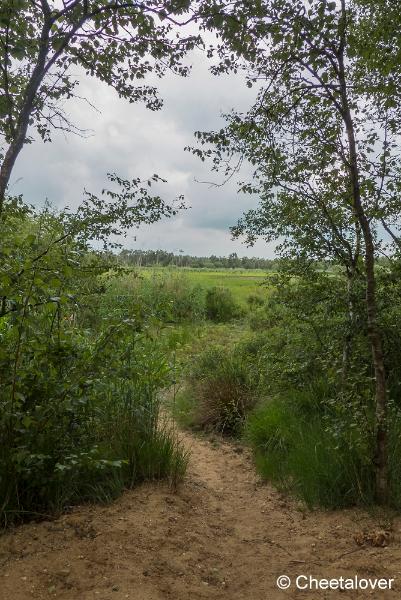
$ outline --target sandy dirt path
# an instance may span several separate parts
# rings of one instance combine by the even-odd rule
[[[183,440],[192,453],[188,476],[176,494],[164,484],[147,484],[125,494],[109,507],[80,507],[56,520],[23,526],[0,537],[0,600],[38,600],[56,598],[62,600],[274,600],[289,598],[315,599],[346,598],[401,598],[401,521],[397,519],[392,522],[392,539],[388,547],[358,546],[353,537],[363,531],[372,532],[384,525],[362,511],[306,512],[268,486],[259,482],[246,450],[221,440],[207,440],[184,434]],[[330,578],[355,576],[396,578],[392,591],[371,592],[303,591],[293,588],[282,592],[276,588],[276,578],[284,573],[293,580],[301,574]]]

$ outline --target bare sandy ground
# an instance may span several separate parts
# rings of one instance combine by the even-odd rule
[[[223,441],[202,439],[186,434],[182,437],[192,453],[187,479],[175,494],[166,484],[147,484],[125,494],[110,507],[80,507],[56,520],[25,525],[0,537],[0,600],[38,600],[56,598],[62,600],[272,600],[290,598],[314,599],[347,598],[401,598],[401,520],[384,521],[357,510],[334,512],[307,512],[258,480],[246,450]],[[282,592],[275,586],[278,575],[287,575],[293,580],[302,574],[328,578],[337,577],[395,578],[392,591],[300,591],[293,587]],[[390,530],[389,539],[375,533],[382,529]],[[389,544],[384,547],[371,546],[371,542]]]

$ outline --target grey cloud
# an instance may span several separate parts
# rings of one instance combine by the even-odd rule
[[[12,188],[13,193],[23,193],[27,201],[39,204],[46,198],[58,206],[76,206],[82,197],[83,188],[97,192],[106,184],[106,172],[115,172],[124,177],[147,177],[156,172],[168,180],[168,184],[157,190],[169,200],[182,193],[192,208],[169,221],[164,221],[128,234],[125,243],[131,247],[182,249],[186,252],[200,254],[226,254],[236,250],[239,254],[272,256],[273,249],[262,242],[249,251],[238,243],[230,241],[229,226],[234,224],[243,211],[255,205],[256,199],[237,194],[235,179],[221,187],[203,185],[199,181],[221,181],[221,177],[210,171],[210,167],[184,150],[185,146],[194,144],[193,131],[220,128],[223,124],[220,114],[231,109],[245,110],[253,100],[255,92],[247,88],[240,76],[213,77],[208,71],[208,61],[199,51],[192,56],[194,66],[191,77],[182,79],[171,74],[156,82],[165,101],[163,110],[156,112],[148,111],[140,104],[131,104],[119,99],[114,91],[96,80],[86,78],[82,80],[80,95],[85,97],[98,108],[99,112],[83,101],[71,101],[65,108],[78,126],[93,129],[93,135],[85,139],[56,133],[52,144],[44,144],[39,141],[24,148],[13,175]]]

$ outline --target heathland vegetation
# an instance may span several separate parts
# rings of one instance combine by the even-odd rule
[[[170,412],[184,426],[241,438],[252,447],[256,467],[263,477],[312,506],[338,507],[377,503],[401,509],[401,390],[399,372],[401,340],[398,324],[401,316],[400,252],[401,184],[400,155],[401,54],[400,11],[390,0],[300,0],[145,2],[98,0],[57,2],[12,0],[0,6],[0,135],[0,521],[5,524],[60,511],[76,502],[109,500],[144,479],[167,478],[175,485],[183,476],[188,459],[171,424]],[[188,75],[187,53],[196,46],[205,48],[203,31],[212,31],[219,41],[206,51],[214,74],[242,72],[249,88],[256,87],[255,102],[248,112],[229,112],[222,130],[196,133],[198,145],[189,149],[227,179],[236,174],[243,162],[254,168],[250,179],[240,183],[240,192],[257,196],[260,205],[243,216],[231,232],[251,245],[259,238],[277,242],[277,260],[230,257],[194,258],[181,253],[121,250],[113,241],[132,228],[175,216],[182,204],[167,204],[151,187],[164,183],[159,177],[126,179],[110,173],[110,186],[99,197],[87,191],[77,210],[32,207],[30,198],[14,197],[9,185],[15,162],[26,143],[38,136],[50,143],[53,129],[75,130],[63,105],[77,94],[76,68],[114,88],[121,98],[143,102],[153,111],[162,107],[155,88],[142,82],[149,73]],[[200,35],[184,27],[196,21]]]
[[[374,406],[371,400],[373,373],[369,361],[369,350],[364,322],[363,294],[359,290],[355,320],[359,327],[352,332],[352,356],[348,357],[345,346],[350,343],[347,337],[347,287],[343,276],[330,273],[320,273],[313,269],[303,275],[281,272],[268,278],[269,286],[267,296],[253,295],[249,297],[249,310],[237,335],[213,343],[196,353],[186,372],[187,382],[177,395],[175,409],[178,420],[185,426],[242,437],[253,449],[257,469],[266,480],[273,481],[282,489],[297,495],[310,506],[338,507],[375,503],[375,465],[372,459],[375,447]],[[396,325],[396,315],[401,309],[396,272],[384,269],[378,275],[386,364],[392,397],[397,398],[398,380],[398,359],[401,342]],[[400,508],[400,451],[399,436],[401,416],[397,402],[393,401],[389,407],[390,417],[388,431],[390,442],[389,467],[391,504]]]

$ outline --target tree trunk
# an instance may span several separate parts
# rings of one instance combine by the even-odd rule
[[[6,191],[15,162],[26,140],[26,136],[30,117],[33,110],[36,95],[45,75],[46,60],[49,49],[49,33],[51,24],[47,18],[45,18],[40,40],[40,47],[35,67],[27,85],[14,136],[7,150],[0,168],[0,218],[2,214]]]
[[[374,460],[376,479],[376,499],[379,504],[387,504],[389,492],[387,421],[387,394],[386,375],[383,352],[382,335],[377,319],[377,307],[375,269],[375,251],[373,237],[369,222],[361,200],[359,177],[359,170],[354,125],[348,99],[343,53],[342,51],[339,55],[339,79],[341,91],[342,109],[342,115],[347,133],[349,156],[349,171],[350,175],[353,206],[356,217],[360,225],[365,247],[366,308],[367,312],[368,333],[371,347],[375,379],[375,415],[376,447]]]
[[[348,376],[352,351],[352,343],[354,332],[355,317],[353,285],[355,276],[355,271],[348,268],[346,273],[347,279],[347,303],[348,307],[347,324],[348,328],[345,335],[343,347],[342,366],[342,386],[345,386]]]
[[[355,211],[360,223],[365,246],[366,307],[367,312],[368,332],[371,346],[375,378],[375,403],[376,451],[374,461],[376,473],[376,498],[379,504],[385,504],[388,500],[388,459],[387,436],[387,395],[386,376],[383,353],[382,336],[377,320],[376,280],[375,275],[375,255],[373,237],[369,222],[364,210],[360,196],[359,179],[354,130],[351,116],[348,109],[346,116],[346,124],[350,153],[350,170]]]

